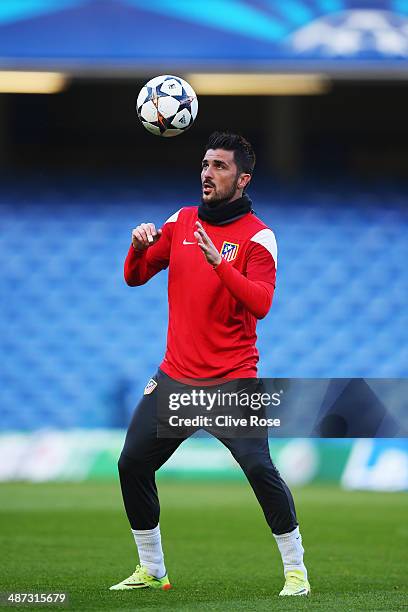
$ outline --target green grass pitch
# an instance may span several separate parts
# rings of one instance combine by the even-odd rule
[[[101,610],[259,611],[282,610],[405,610],[408,603],[408,496],[404,494],[386,494],[363,492],[346,492],[336,488],[312,486],[294,491],[302,529],[312,589],[311,598],[281,599],[277,595],[283,583],[281,565],[275,544],[252,492],[245,483],[174,482],[162,481],[159,486],[162,504],[161,525],[168,571],[174,588],[167,592],[148,590],[124,592],[109,592],[108,587],[129,575],[136,564],[135,548],[122,507],[119,488],[117,483],[41,484],[12,483],[0,485],[0,509],[1,591],[68,591],[70,599],[69,610]]]

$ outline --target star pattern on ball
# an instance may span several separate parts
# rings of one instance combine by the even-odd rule
[[[150,132],[156,135],[167,137],[179,135],[191,126],[196,117],[198,109],[197,97],[192,87],[181,78],[170,75],[152,78],[142,89],[137,99],[136,106],[137,113],[144,127]]]

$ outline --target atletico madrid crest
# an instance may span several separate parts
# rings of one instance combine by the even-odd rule
[[[223,258],[227,261],[231,261],[235,259],[236,259],[239,247],[239,244],[224,241],[220,253]]]

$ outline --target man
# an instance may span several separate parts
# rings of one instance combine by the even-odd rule
[[[200,207],[184,207],[170,217],[160,230],[151,223],[143,223],[132,231],[132,242],[125,263],[125,280],[131,286],[142,285],[158,272],[168,267],[169,324],[166,354],[155,377],[147,383],[144,396],[134,413],[119,462],[119,472],[124,504],[139,554],[140,564],[129,578],[111,587],[116,590],[152,587],[164,589],[171,588],[164,562],[159,523],[159,503],[154,475],[182,442],[180,438],[160,438],[157,434],[157,394],[162,384],[179,389],[181,380],[224,379],[256,379],[258,355],[255,345],[257,319],[265,317],[271,305],[275,285],[277,250],[273,232],[253,214],[251,201],[245,193],[255,167],[255,155],[250,144],[239,135],[215,132],[210,136],[202,163],[202,201]],[[279,595],[308,595],[310,590],[303,558],[303,549],[292,495],[270,459],[267,434],[260,438],[238,438],[217,436],[231,452],[243,470],[255,493],[278,545],[284,566],[285,586]]]

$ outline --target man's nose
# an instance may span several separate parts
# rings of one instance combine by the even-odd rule
[[[210,166],[208,166],[204,169],[203,174],[204,179],[207,178],[212,178],[213,175],[212,170]]]

